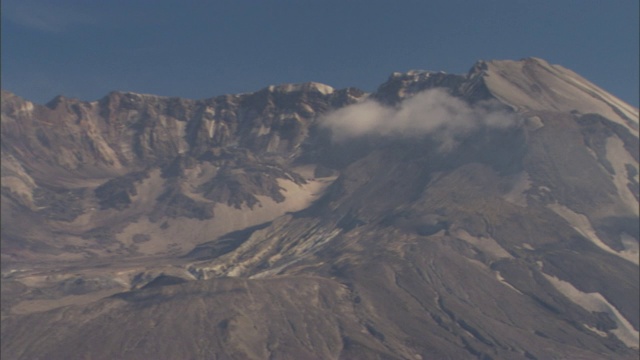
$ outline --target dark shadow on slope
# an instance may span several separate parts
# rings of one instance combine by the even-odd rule
[[[215,240],[204,243],[198,245],[187,254],[182,257],[184,258],[194,260],[204,260],[213,259],[228,253],[236,249],[250,237],[255,231],[263,229],[271,225],[271,222],[267,222],[262,224],[231,232],[221,236]]]
[[[188,281],[188,280],[179,277],[161,274],[145,285],[140,289],[145,289],[155,287],[174,285],[184,283]]]
[[[597,220],[594,224],[594,227],[598,236],[608,245],[616,251],[625,251],[627,244],[623,244],[622,237],[623,233],[632,238],[628,240],[638,242],[640,239],[640,224],[637,217],[630,216],[626,217],[618,216],[613,216]]]

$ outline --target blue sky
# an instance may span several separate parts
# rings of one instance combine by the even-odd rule
[[[639,102],[639,5],[637,0],[450,0],[446,1],[266,0],[191,1],[187,0],[2,0],[1,47],[2,88],[39,103],[45,103],[58,94],[93,101],[115,90],[194,98],[206,98],[227,93],[251,92],[272,84],[313,81],[325,83],[337,88],[354,86],[371,92],[394,71],[417,69],[464,73],[479,59],[517,59],[534,55],[572,69],[606,90],[637,107]]]

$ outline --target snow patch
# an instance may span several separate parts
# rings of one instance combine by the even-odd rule
[[[16,113],[20,114],[23,113],[29,114],[33,112],[34,108],[33,102],[25,101],[23,105],[16,109]]]
[[[544,123],[541,118],[537,116],[533,116],[533,117],[526,118],[525,123],[526,128],[530,131],[534,131],[544,126]]]
[[[639,244],[638,240],[631,236],[625,233],[621,233],[621,241],[624,247],[626,252],[633,254],[637,257],[639,254]]]
[[[290,256],[288,257],[293,259],[275,268],[258,273],[250,277],[252,279],[270,277],[277,274],[285,268],[299,262],[308,256],[312,254],[341,233],[341,229],[335,229],[327,233],[321,231],[319,232],[315,232],[311,235],[300,240],[301,241],[295,249],[295,256]],[[273,256],[269,259],[269,263],[275,263],[284,256],[280,253]],[[234,270],[227,275],[230,276],[237,276],[241,275],[241,272]]]
[[[295,84],[285,84],[274,86],[272,85],[268,87],[268,91],[272,92],[276,91],[286,93],[294,92],[298,92],[306,90],[315,90],[319,92],[324,95],[328,95],[333,93],[334,89],[330,86],[321,83],[313,82],[307,82],[309,83]]]
[[[524,249],[531,250],[531,251],[535,250],[530,244],[526,243],[522,243],[522,246]]]
[[[520,291],[505,280],[502,276],[499,271],[495,271],[495,273],[496,279],[505,285],[518,293],[522,295],[522,292]]]
[[[31,210],[37,210],[45,208],[43,207],[38,207],[34,205],[33,198],[33,192],[34,186],[25,181],[25,179],[13,176],[4,176],[1,178],[2,186],[10,189],[10,191],[18,195]]]
[[[574,287],[571,283],[561,280],[556,277],[543,273],[546,279],[561,293],[573,302],[585,309],[592,312],[605,312],[616,322],[617,328],[610,331],[614,334],[626,345],[632,348],[639,348],[640,340],[640,333],[634,329],[627,319],[623,317],[616,307],[610,303],[599,293],[585,293]]]
[[[209,139],[213,138],[213,136],[215,133],[216,126],[216,122],[215,120],[211,120],[207,122],[209,126]]]
[[[204,110],[204,112],[205,116],[211,119],[215,116],[215,110],[213,107],[207,106]]]
[[[636,215],[640,213],[639,204],[634,195],[628,187],[629,182],[628,177],[628,173],[626,165],[634,166],[636,170],[636,181],[638,181],[638,164],[635,160],[624,147],[624,143],[617,137],[612,136],[606,139],[606,156],[608,161],[610,162],[614,169],[613,181],[620,197],[628,209],[630,211]]]
[[[577,231],[587,239],[603,250],[635,264],[639,265],[640,261],[637,251],[630,250],[626,250],[619,252],[612,249],[607,245],[598,237],[589,220],[586,216],[575,212],[563,205],[557,204],[546,205],[557,214],[563,218]]]
[[[598,330],[599,329],[590,326],[586,324],[583,324],[584,327],[589,330],[593,332],[602,337],[607,337],[608,335],[606,332]]]
[[[333,93],[335,89],[330,86],[323,84],[313,82],[315,83],[311,83],[319,92],[325,95],[328,95]]]
[[[178,154],[182,154],[188,151],[189,147],[189,146],[186,140],[186,128],[187,122],[179,121],[175,121],[175,126],[176,124],[178,135],[179,133],[178,142]]]

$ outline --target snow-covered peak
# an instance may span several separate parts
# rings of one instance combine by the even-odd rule
[[[484,81],[488,89],[495,97],[519,111],[534,110],[555,110],[565,112],[576,111],[580,113],[597,113],[621,124],[637,134],[639,113],[637,109],[603,90],[574,72],[559,65],[553,65],[542,59],[532,57],[517,61],[507,60],[501,60],[482,62],[477,63],[473,69],[484,77]]]
[[[289,84],[273,85],[268,87],[269,92],[281,92],[285,93],[305,91],[316,91],[326,95],[332,94],[335,90],[330,86],[325,84],[314,82],[306,82],[308,83],[294,84]]]
[[[146,99],[159,99],[168,98],[168,96],[162,96],[153,94],[139,93],[128,91],[116,91],[112,93],[126,98],[131,99],[141,100]]]
[[[395,72],[390,75],[389,80],[398,79],[415,82],[419,81],[423,81],[429,78],[433,73],[432,71],[412,69],[406,72]]]

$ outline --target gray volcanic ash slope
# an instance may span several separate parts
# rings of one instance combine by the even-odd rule
[[[360,359],[637,359],[640,310],[638,253],[639,231],[638,111],[569,70],[534,58],[519,61],[479,61],[465,76],[418,71],[395,73],[371,95],[353,88],[337,90],[318,83],[272,86],[257,92],[196,101],[117,92],[93,103],[58,97],[44,107],[2,92],[2,357],[22,359],[45,358]]]

